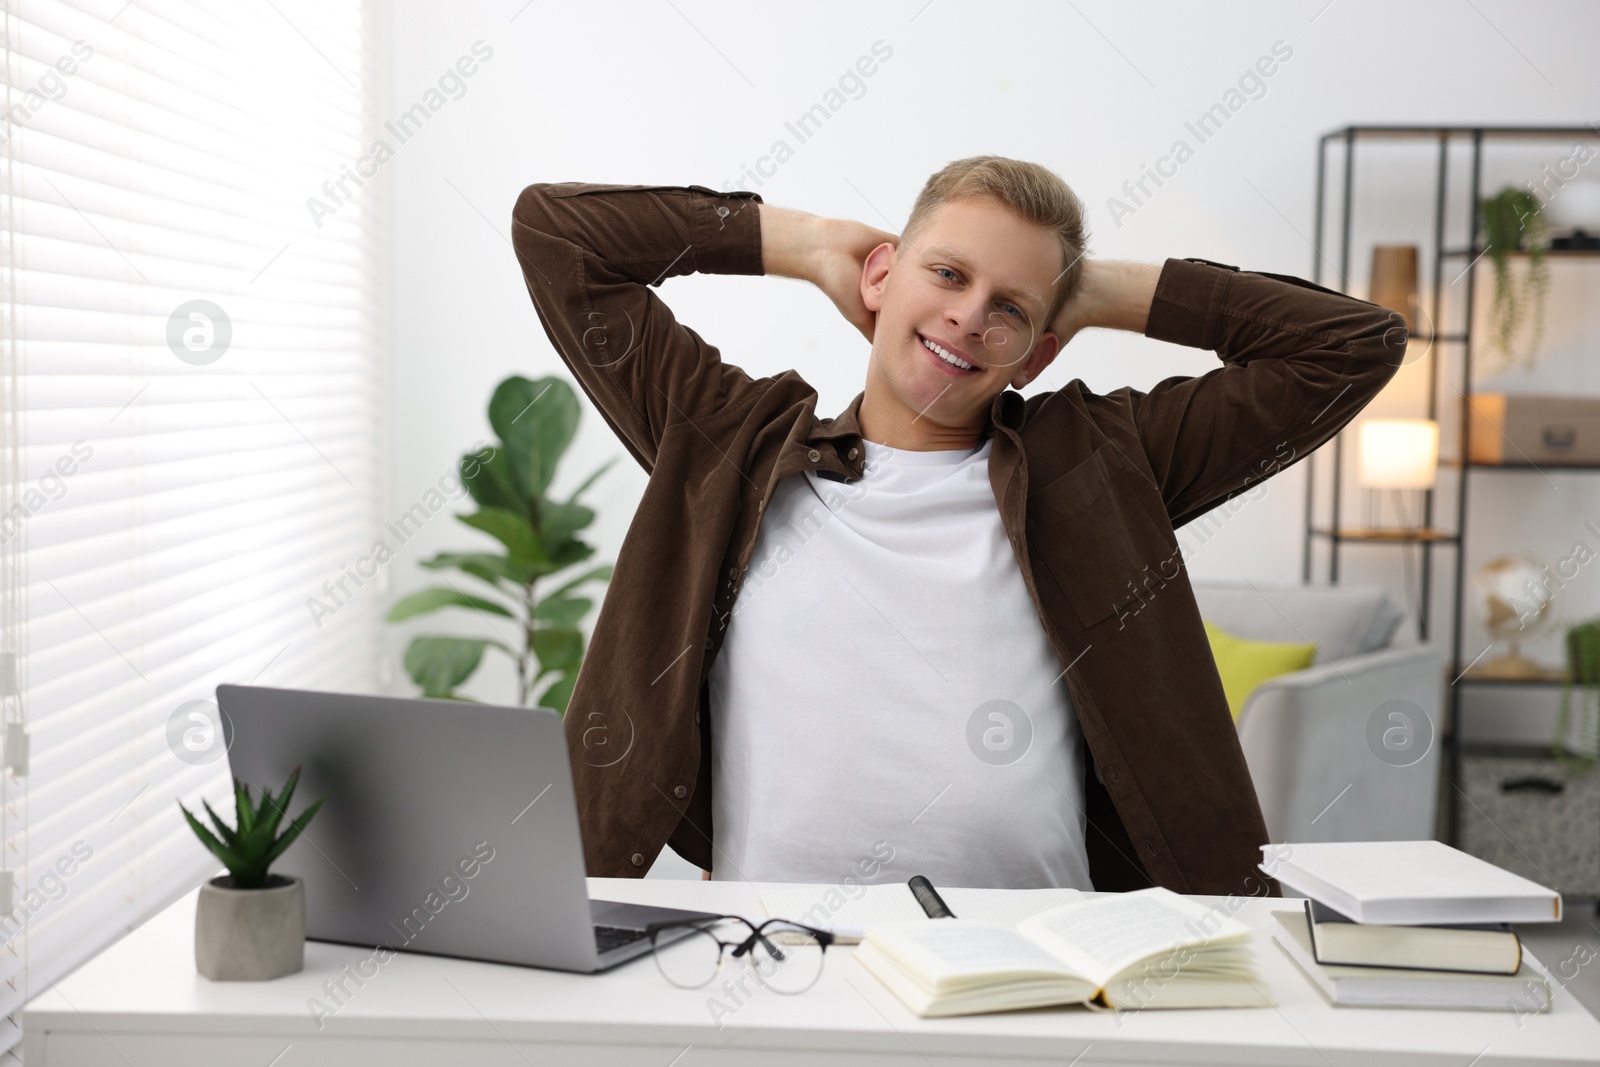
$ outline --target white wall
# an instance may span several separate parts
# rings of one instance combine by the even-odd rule
[[[394,2],[391,112],[407,109],[481,39],[494,53],[387,165],[395,184],[393,510],[409,507],[487,427],[483,405],[502,376],[566,373],[540,329],[509,243],[509,214],[519,190],[535,180],[669,183],[756,188],[768,202],[859,219],[898,232],[923,180],[948,160],[994,152],[1054,167],[1091,206],[1092,255],[1153,261],[1192,255],[1254,269],[1311,277],[1315,147],[1318,134],[1349,123],[1580,124],[1600,95],[1593,45],[1600,37],[1600,6],[1575,2],[1461,2],[1107,3],[810,2],[787,9],[707,0],[560,5],[503,0],[438,4]],[[820,391],[819,410],[838,411],[861,389],[867,346],[815,289],[788,279],[704,277],[668,281],[661,291],[680,316],[756,377],[796,366]],[[1474,484],[1478,535],[1468,570],[1501,551],[1527,547],[1553,564],[1600,509],[1592,476],[1487,474]],[[1299,581],[1304,464],[1281,475],[1188,558],[1192,576]],[[1372,242],[1430,242],[1431,151],[1380,150],[1357,173],[1370,213],[1355,234],[1350,291],[1362,296]],[[1099,392],[1211,369],[1213,354],[1096,330],[1079,338],[1029,390],[1051,390],[1077,377]],[[1539,370],[1506,379],[1508,388],[1600,391],[1581,358],[1593,345],[1597,261],[1555,267],[1549,330]],[[606,456],[625,456],[596,489],[598,560],[614,559],[645,479],[585,400],[586,419],[558,486],[569,486]],[[1281,40],[1293,53],[1204,145],[1185,127]],[[881,40],[893,55],[803,144],[787,128]],[[488,540],[440,513],[389,571],[394,593],[429,581],[413,562],[436,550]],[[1133,215],[1114,221],[1106,202],[1183,137],[1195,154]],[[1401,598],[1405,577],[1397,549],[1355,548],[1345,556],[1343,579],[1382,581]],[[1486,191],[1530,175],[1571,148],[1551,142],[1486,175]],[[795,155],[760,185],[739,175],[782,138]],[[1569,618],[1600,613],[1593,572],[1570,584]],[[508,697],[510,672],[495,662],[469,691],[490,700]],[[1384,396],[1369,411],[1422,415],[1422,393]],[[1436,555],[1435,588],[1448,586],[1451,555]],[[396,662],[410,626],[389,634],[390,663]],[[1449,640],[1439,601],[1434,636]],[[463,617],[454,628],[477,633],[482,623]],[[1470,623],[1469,656],[1485,643]],[[1553,639],[1530,649],[1553,659]]]

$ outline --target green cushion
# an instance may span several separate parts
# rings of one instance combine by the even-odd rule
[[[1203,621],[1231,712],[1236,724],[1245,702],[1258,685],[1274,677],[1309,667],[1316,656],[1317,648],[1314,643],[1275,642],[1246,639],[1225,631],[1208,621]]]

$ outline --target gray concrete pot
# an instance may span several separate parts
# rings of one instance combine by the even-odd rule
[[[215,981],[247,981],[268,980],[300,971],[304,963],[305,898],[303,881],[297,877],[268,875],[268,886],[256,889],[232,889],[229,874],[212,879],[199,888],[194,943],[196,968],[201,975]]]

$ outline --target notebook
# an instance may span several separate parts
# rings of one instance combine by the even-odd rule
[[[759,900],[767,916],[783,918],[833,932],[841,944],[859,943],[866,925],[883,922],[930,921],[905,882],[842,886],[798,885],[769,885],[759,889]],[[1048,888],[1013,890],[957,887],[937,887],[939,895],[956,917],[1014,926],[1027,917],[1053,907],[1086,899],[1085,894],[1074,888]]]
[[[1333,1006],[1471,1009],[1529,1012],[1549,1012],[1551,1005],[1551,991],[1547,979],[1524,961],[1515,975],[1492,975],[1449,971],[1320,964],[1313,957],[1305,912],[1301,909],[1273,912],[1276,923],[1272,933],[1274,941]]]
[[[1562,913],[1560,893],[1437,841],[1417,841],[1331,842],[1261,846],[1265,858],[1259,868],[1289,889],[1326,904],[1357,922],[1402,925],[1541,922],[1560,921]]]

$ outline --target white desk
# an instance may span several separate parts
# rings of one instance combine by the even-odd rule
[[[721,986],[687,992],[668,985],[647,956],[602,975],[586,976],[401,953],[384,965],[319,1029],[307,1004],[341,968],[369,956],[371,950],[308,941],[305,971],[267,983],[213,983],[195,974],[192,952],[194,894],[190,894],[26,1006],[23,1018],[27,1067],[177,1067],[228,1063],[260,1067],[340,1067],[361,1062],[407,1067],[453,1067],[458,1064],[665,1067],[756,1064],[771,1067],[816,1063],[951,1067],[997,1062],[1083,1067],[1104,1064],[1277,1064],[1335,1067],[1600,1064],[1600,1024],[1558,986],[1553,1012],[1516,1018],[1511,1012],[1332,1009],[1268,938],[1269,909],[1295,906],[1282,898],[1247,900],[1236,914],[1255,930],[1259,972],[1279,1002],[1278,1008],[1098,1013],[1075,1007],[931,1020],[918,1019],[852,958],[849,946],[830,949],[818,985],[795,997],[758,990],[718,1026],[708,1005]],[[759,916],[755,890],[744,883],[590,879],[591,896]]]

